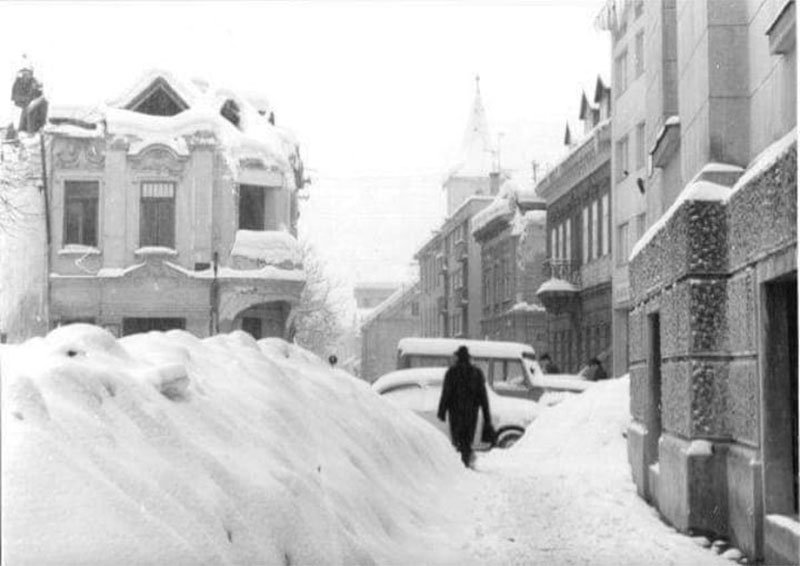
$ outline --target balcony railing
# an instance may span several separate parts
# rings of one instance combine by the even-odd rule
[[[581,277],[580,266],[577,260],[555,259],[549,259],[545,261],[545,270],[549,277],[551,278],[564,280],[571,283],[577,287],[581,287]]]

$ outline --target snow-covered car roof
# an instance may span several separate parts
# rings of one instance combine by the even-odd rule
[[[449,368],[443,367],[429,367],[427,368],[416,368],[404,369],[391,372],[382,376],[372,383],[372,388],[379,394],[395,386],[411,383],[415,383],[421,386],[437,385],[443,382],[445,372]]]
[[[532,359],[535,355],[534,349],[530,345],[513,342],[475,340],[444,338],[403,338],[398,343],[398,354],[413,354],[437,356],[451,356],[459,346],[466,346],[473,357],[519,358],[524,354]]]

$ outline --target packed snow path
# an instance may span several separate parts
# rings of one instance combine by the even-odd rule
[[[490,565],[584,565],[730,565],[735,563],[721,557],[663,523],[655,511],[637,496],[628,468],[623,430],[628,418],[628,379],[621,379],[600,384],[592,390],[548,410],[533,424],[520,442],[510,450],[479,454],[474,472],[466,473],[457,488],[463,519],[463,550],[475,563]]]

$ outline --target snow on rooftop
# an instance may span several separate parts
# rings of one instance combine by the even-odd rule
[[[401,410],[374,393],[368,385],[341,371],[335,372],[312,354],[275,338],[257,342],[242,331],[201,340],[183,331],[153,332],[116,339],[106,331],[90,325],[69,325],[18,346],[0,346],[2,368],[3,552],[5,562],[38,564],[382,564],[455,563],[444,502],[463,469],[447,438],[408,411]]]
[[[507,194],[500,194],[487,206],[474,215],[471,222],[472,230],[473,234],[483,229],[496,219],[504,217],[510,218],[514,214],[515,206],[512,198]]]
[[[383,313],[386,312],[401,301],[405,297],[410,293],[413,293],[418,286],[417,281],[409,285],[407,284],[402,285],[398,288],[388,297],[382,302],[368,311],[361,320],[361,325],[364,326],[370,323]]]
[[[533,224],[545,225],[546,221],[546,210],[531,210],[524,213],[517,213],[512,220],[512,235],[522,235],[527,227]]]
[[[268,117],[259,113],[265,101],[262,96],[255,99],[241,96],[229,89],[212,85],[206,82],[200,86],[197,80],[184,80],[174,72],[155,69],[146,72],[128,89],[104,106],[83,111],[82,117],[98,124],[105,122],[107,134],[127,137],[131,143],[130,153],[135,154],[150,145],[159,144],[168,146],[179,155],[189,155],[184,137],[194,134],[212,134],[219,145],[223,156],[234,175],[238,180],[241,160],[254,159],[262,161],[266,167],[275,167],[285,173],[290,172],[297,159],[297,142],[290,132],[269,123]],[[173,116],[155,116],[126,109],[141,93],[157,80],[164,80],[189,107]],[[51,125],[47,126],[50,132],[83,137],[101,135],[94,130],[84,130],[70,124]],[[239,110],[240,120],[238,127],[221,115],[220,110],[227,100],[233,100]],[[66,109],[64,118],[75,117],[77,111]]]
[[[408,355],[415,355],[413,354],[440,356],[451,356],[459,346],[467,346],[472,357],[494,357],[519,358],[525,353],[532,355],[534,351],[530,345],[514,342],[443,338],[420,338],[410,337],[401,339],[398,343],[398,351]]]
[[[286,232],[278,231],[237,230],[234,243],[231,252],[232,257],[236,256],[253,260],[260,265],[271,265],[278,266],[285,265],[298,266],[302,264],[303,254],[299,243],[292,235]]]

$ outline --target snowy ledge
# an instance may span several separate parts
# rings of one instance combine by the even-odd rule
[[[139,256],[176,256],[179,254],[175,249],[163,246],[147,246],[138,248],[134,251],[134,255]]]
[[[216,278],[220,280],[233,280],[237,279],[248,280],[277,280],[284,281],[305,282],[306,276],[304,269],[283,269],[273,266],[265,266],[258,269],[237,269],[229,267],[222,267],[217,270]],[[211,268],[201,271],[194,271],[170,262],[164,264],[190,278],[208,280],[215,278],[213,270]]]
[[[628,258],[629,264],[663,228],[684,202],[689,201],[703,201],[727,203],[732,196],[775,163],[789,151],[796,142],[798,132],[793,128],[789,133],[763,150],[751,163],[731,188],[709,181],[699,179],[703,176],[731,174],[741,171],[741,168],[731,165],[715,163],[708,163],[683,190],[670,207],[645,233],[634,245]]]
[[[94,255],[101,255],[102,253],[98,247],[73,244],[69,244],[57,251],[57,255],[61,256],[70,255],[79,255],[83,256]]]
[[[562,279],[550,278],[541,285],[536,292],[537,296],[545,292],[578,292],[579,288],[573,284],[567,281]]]

